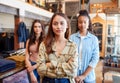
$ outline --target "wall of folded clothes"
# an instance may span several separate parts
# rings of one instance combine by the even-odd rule
[[[25,49],[18,49],[20,50],[6,51],[7,53],[7,57],[3,58],[0,58],[0,83],[8,83],[11,81],[9,80],[14,81],[16,81],[14,83],[17,81],[21,81],[21,79],[23,82],[23,78],[22,80],[21,77],[17,78],[20,80],[11,80],[16,78],[17,77],[13,78],[13,77],[17,75],[15,74],[19,75],[18,74],[21,70],[25,69]],[[25,75],[27,76],[27,72]],[[26,82],[24,83],[28,83],[30,82]],[[27,80],[25,79],[24,79],[25,81]]]

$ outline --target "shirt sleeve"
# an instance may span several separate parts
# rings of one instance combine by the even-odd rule
[[[45,75],[46,73],[47,67],[45,63],[46,63],[45,56],[46,56],[44,43],[43,42],[40,44],[39,51],[39,58],[37,59],[37,63],[38,67],[37,70],[40,75]]]
[[[69,54],[68,52],[67,57],[64,62],[58,61],[60,60],[54,59],[53,60],[49,58],[46,57],[48,56],[45,51],[46,51],[45,47],[43,43],[41,43],[39,50],[39,58],[37,62],[38,66],[39,65],[37,69],[38,73],[41,75],[52,77],[55,77],[53,78],[58,77],[72,77],[77,75],[77,71],[78,63],[76,47],[77,46],[73,45],[69,48],[68,47],[69,51]],[[47,69],[46,62],[47,61],[49,61],[49,59],[51,64],[50,68],[48,67]],[[50,54],[49,56],[51,56]]]
[[[58,76],[63,74],[64,76],[64,74],[68,76],[69,77],[73,77],[77,75],[78,59],[76,58],[78,57],[77,52],[76,46],[72,45],[69,50],[68,56],[69,58],[65,61],[67,62],[60,63],[58,62],[56,69],[57,70],[57,74]]]
[[[99,60],[99,45],[97,37],[95,37],[93,43],[92,58],[89,65],[90,66],[93,68],[95,68]]]

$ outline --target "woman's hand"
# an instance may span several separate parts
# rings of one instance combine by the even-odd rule
[[[78,83],[85,83],[82,81],[86,78],[84,77],[86,76],[83,75],[75,77],[75,82]]]
[[[34,74],[32,73],[30,73],[30,75],[31,83],[38,83],[36,78]]]
[[[32,72],[34,69],[34,67],[32,66],[28,66],[30,67],[27,67],[28,72]]]
[[[36,77],[35,76],[31,78],[31,83],[38,83]]]
[[[49,69],[51,67],[51,63],[49,62],[47,62],[46,65]]]
[[[68,61],[68,63],[73,62],[74,62],[74,59],[72,58],[71,57]]]

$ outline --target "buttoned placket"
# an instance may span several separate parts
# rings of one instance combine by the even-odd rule
[[[80,38],[81,42],[80,40],[80,50],[79,53],[80,51],[79,56],[79,70],[81,70],[82,57],[82,38]]]

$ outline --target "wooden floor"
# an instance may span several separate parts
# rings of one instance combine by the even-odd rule
[[[98,64],[97,65],[96,70],[95,68],[96,76],[96,83],[102,83],[103,80],[102,72],[103,66],[103,60],[100,60]],[[109,79],[105,77],[108,75],[105,74],[104,82],[103,83],[111,83],[113,82]]]
[[[102,81],[103,79],[102,72],[103,64],[103,60],[100,60],[99,63],[98,62],[96,69],[95,67],[96,77],[96,83],[109,83],[113,83],[112,79],[112,75],[120,74],[120,73],[112,71],[111,72],[107,72],[103,75],[105,75],[104,80],[104,82]]]
[[[102,61],[101,59],[97,65],[96,70],[95,68],[96,78],[96,83],[102,83],[102,78],[103,80],[102,73],[102,68],[103,66]]]

